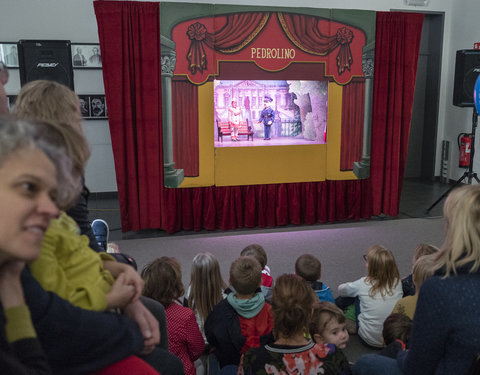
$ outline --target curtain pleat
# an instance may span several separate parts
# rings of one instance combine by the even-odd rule
[[[195,177],[199,175],[199,140],[198,97],[198,86],[192,84],[186,81],[172,81],[172,125],[173,147],[173,157],[176,169],[184,169],[184,177]]]
[[[424,14],[393,12],[377,12],[375,52],[375,73],[373,95],[372,133],[371,146],[371,174],[373,205],[373,214],[378,215],[382,213],[392,216],[398,216],[399,205],[405,169],[412,112],[419,50]]]
[[[341,146],[340,170],[344,171],[353,169],[353,162],[361,160],[363,143],[364,110],[365,86],[364,82],[355,81],[343,87],[342,104]]]

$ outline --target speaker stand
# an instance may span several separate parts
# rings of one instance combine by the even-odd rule
[[[478,114],[476,109],[474,106],[473,111],[472,121],[471,142],[471,150],[469,166],[462,176],[443,194],[426,210],[426,214],[429,214],[431,210],[451,192],[455,188],[459,185],[466,179],[468,184],[472,184],[472,179],[475,179],[477,183],[480,183],[480,180],[477,175],[473,170],[473,163],[475,151],[475,137],[476,129],[478,121]]]

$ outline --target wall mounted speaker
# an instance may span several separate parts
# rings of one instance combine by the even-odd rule
[[[56,81],[74,90],[74,85],[71,52],[71,42],[64,40],[21,40],[18,42],[19,68],[21,85],[31,81],[43,79]]]
[[[473,97],[476,80],[480,72],[480,50],[471,49],[469,50],[458,50],[456,54],[455,75],[454,82],[453,105],[461,107],[474,107],[474,99]]]

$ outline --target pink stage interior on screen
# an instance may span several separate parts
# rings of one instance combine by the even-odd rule
[[[281,145],[322,144],[326,143],[327,119],[328,81],[286,80],[214,80],[215,138],[215,147],[237,147]],[[274,122],[271,127],[270,140],[264,140],[264,124],[259,121],[265,105],[265,97],[270,98],[269,106],[274,110]],[[238,141],[232,141],[230,130],[234,122],[232,115],[232,104],[236,109],[236,115],[240,122],[240,129]]]

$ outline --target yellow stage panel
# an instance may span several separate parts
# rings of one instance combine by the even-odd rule
[[[199,87],[199,160],[200,170],[199,177],[186,177],[181,187],[250,185],[259,184],[322,181],[326,179],[333,180],[346,180],[357,179],[352,171],[344,172],[340,171],[341,119],[342,105],[342,86],[329,82],[328,97],[328,112],[327,145],[307,145],[248,147],[214,147],[213,82],[208,82]]]

